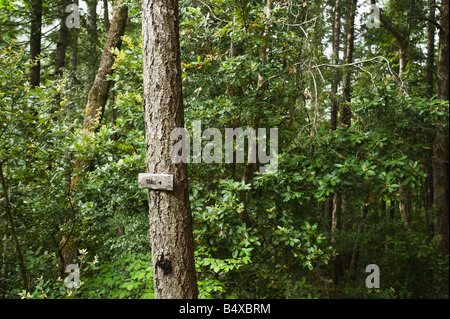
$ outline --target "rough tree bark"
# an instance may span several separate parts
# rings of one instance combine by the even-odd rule
[[[93,85],[88,95],[88,99],[85,110],[85,115],[83,127],[83,134],[87,134],[97,131],[100,126],[104,108],[106,104],[112,82],[106,79],[113,73],[112,67],[115,60],[115,56],[111,51],[112,48],[120,49],[128,15],[128,7],[120,0],[114,2],[113,16],[101,59],[99,68]],[[71,232],[67,232],[63,237],[60,243],[60,257],[59,266],[60,276],[62,277],[65,267],[65,256],[73,256],[76,248]],[[75,163],[74,174],[71,180],[70,187],[71,191],[75,190],[79,182],[79,173],[85,169],[88,163],[85,158],[78,158]],[[67,220],[67,229],[73,229],[73,220]]]
[[[97,9],[98,0],[86,0],[87,6],[86,29],[88,37],[87,50],[90,54],[88,57],[88,66],[89,68],[86,75],[85,84],[85,90],[88,91],[92,85],[92,81],[94,80],[96,73],[95,73],[99,65],[99,61],[97,51],[100,46],[99,41],[97,19],[97,14],[96,7]]]
[[[435,65],[434,61],[435,51],[435,25],[429,22],[427,26],[427,49],[426,72],[426,81],[428,85],[427,90],[427,94],[430,98],[434,93],[434,79]],[[435,0],[428,0],[429,8],[430,11],[429,15],[429,19],[433,21],[435,20]]]
[[[410,0],[410,9],[407,13],[407,25],[403,31],[397,26],[387,19],[384,14],[380,12],[380,21],[383,26],[396,40],[398,46],[399,68],[399,74],[400,76],[405,73],[408,60],[407,52],[410,42],[413,9],[415,8],[416,4],[416,0]],[[376,0],[371,0],[371,4],[376,4]]]
[[[67,14],[65,10],[68,5],[72,3],[72,0],[65,0],[62,4],[60,10],[61,14],[60,27],[58,35],[57,47],[56,48],[55,56],[54,75],[59,78],[62,74],[62,69],[65,65],[66,55],[66,50],[68,46],[69,42],[69,29],[66,23],[66,18]]]
[[[173,163],[170,155],[171,149],[176,141],[171,141],[170,136],[172,129],[184,127],[184,116],[182,88],[179,35],[178,0],[143,0],[142,9],[142,19],[144,79],[144,100],[147,152],[147,172],[157,174],[172,174],[174,178],[174,191],[159,191],[149,190],[148,196],[151,246],[154,277],[154,292],[155,298],[197,298],[198,292],[194,259],[194,246],[192,230],[192,218],[188,190],[187,164],[182,162],[177,164]]]
[[[30,69],[30,82],[32,87],[36,87],[40,85],[40,65],[41,43],[42,14],[42,0],[32,0],[31,3],[31,22],[30,45],[30,58],[34,64],[32,66]]]
[[[341,15],[340,0],[336,0],[334,8],[333,20],[332,35],[332,52],[331,54],[332,64],[337,65],[339,61],[339,56],[341,20]],[[331,85],[331,105],[330,126],[331,130],[336,130],[338,121],[339,105],[337,97],[337,91],[339,83],[339,69],[335,68],[333,75],[333,79]]]
[[[449,254],[449,185],[449,145],[448,108],[447,111],[447,127],[441,122],[438,123],[436,136],[434,142],[433,149],[434,153],[433,158],[433,201],[437,215],[437,219],[435,225],[435,235],[439,242],[439,251],[444,254]],[[437,98],[441,100],[449,100],[449,6],[449,0],[442,0],[440,8],[441,16],[439,35],[439,52],[437,76]]]
[[[424,180],[425,192],[424,198],[425,218],[425,228],[428,234],[432,237],[433,229],[433,223],[431,223],[433,206],[433,182],[432,159],[432,151],[427,151],[424,156],[423,165],[427,175]],[[427,26],[427,51],[426,70],[427,96],[431,98],[435,93],[434,79],[435,69],[435,31],[436,27],[433,23],[429,22]],[[428,18],[432,21],[434,21],[436,16],[435,11],[435,0],[428,0],[429,8],[429,14]],[[433,145],[433,138],[429,133],[424,133],[424,143]]]
[[[332,64],[337,65],[339,62],[339,58],[341,31],[341,4],[340,0],[336,0],[334,7],[332,35],[332,52],[331,54]],[[339,102],[337,96],[337,92],[339,84],[339,70],[335,68],[331,85],[331,103],[330,126],[331,131],[337,130],[339,109]],[[331,210],[331,240],[334,244],[336,232],[340,229],[341,201],[341,195],[336,193],[334,196],[328,199]],[[343,269],[341,255],[336,255],[333,261],[334,269],[333,279],[334,283],[338,283],[344,274]]]
[[[355,16],[357,8],[357,0],[352,0],[352,2],[347,4],[344,9],[347,13],[344,27],[345,31],[344,64],[350,64],[353,62],[354,40],[354,34]],[[351,123],[352,111],[350,106],[351,98],[351,92],[352,88],[351,86],[352,68],[344,68],[342,78],[342,104],[340,110],[340,125],[346,128],[350,127]],[[356,241],[349,268],[350,272],[354,271],[357,264],[356,260],[353,257],[358,254],[355,250],[360,249],[358,244]],[[345,211],[346,203],[345,198],[340,198],[338,200],[343,207],[338,209],[339,217],[338,229],[341,229],[340,223],[341,216]],[[337,274],[343,275],[343,269],[338,269]],[[361,225],[364,221],[363,220],[358,228],[359,232]],[[339,267],[343,268],[345,266],[341,265]]]
[[[3,172],[3,163],[5,162],[0,162],[0,183],[2,187],[3,195],[2,193],[3,199],[3,203],[11,230],[11,234],[16,250],[16,254],[19,261],[19,266],[22,278],[23,284],[24,289],[28,291],[29,287],[28,278],[26,269],[25,264],[25,260],[17,237],[15,223],[13,218],[11,205],[9,197],[8,183],[5,178]]]
[[[103,0],[104,14],[104,22],[106,31],[110,30],[109,29],[110,23],[109,18],[108,1],[109,0]]]
[[[351,122],[352,111],[349,104],[351,100],[351,74],[352,76],[351,68],[343,68],[343,85],[342,89],[343,95],[343,104],[341,107],[340,120],[340,124],[348,128],[350,126]],[[346,37],[344,53],[344,64],[350,64],[353,62],[354,40],[354,24],[357,0],[352,0],[348,13],[345,26],[345,37]]]

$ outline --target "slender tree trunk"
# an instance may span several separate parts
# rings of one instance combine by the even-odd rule
[[[108,4],[108,0],[103,0],[104,14],[104,19],[105,27],[106,31],[108,31],[110,26],[109,15]]]
[[[86,91],[88,91],[91,86],[96,74],[99,64],[99,60],[97,52],[100,46],[99,42],[97,20],[97,14],[96,7],[97,9],[98,0],[86,0],[88,7],[88,12],[86,22],[86,29],[88,36],[87,51],[89,52],[88,61],[88,65],[89,67],[85,84]]]
[[[352,113],[351,108],[349,104],[351,100],[351,68],[344,68],[343,73],[343,86],[342,90],[343,94],[343,105],[341,106],[340,123],[344,126],[348,128],[351,124],[351,119]],[[349,64],[353,62],[354,40],[354,24],[357,0],[353,0],[349,7],[348,14],[345,27],[346,33],[346,37],[344,53],[344,63]]]
[[[336,65],[339,63],[339,59],[341,27],[341,4],[340,0],[335,0],[333,17],[332,38],[332,50],[331,57],[332,63]],[[331,103],[330,126],[331,131],[337,130],[339,109],[339,102],[337,96],[339,81],[339,70],[335,68],[331,85]],[[328,199],[331,210],[331,242],[335,243],[335,235],[340,226],[341,202],[341,195],[336,193]],[[341,255],[336,255],[333,261],[334,271],[333,280],[335,284],[339,283],[343,275],[343,269]]]
[[[336,0],[335,2],[333,18],[332,37],[332,51],[331,56],[332,64],[337,65],[339,61],[340,34],[341,24],[341,15],[340,0]],[[336,130],[338,121],[339,105],[337,97],[337,93],[339,82],[339,70],[337,67],[334,71],[333,78],[331,85],[331,105],[330,126],[331,130]]]
[[[432,152],[427,151],[424,157],[423,164],[426,175],[424,183],[425,189],[424,201],[426,232],[431,238],[433,231],[433,224],[431,224],[433,204],[433,180],[432,157]],[[434,82],[435,64],[434,60],[435,52],[435,25],[432,23],[428,23],[427,30],[427,50],[426,71],[427,95],[429,97],[433,96],[435,91]],[[434,21],[436,16],[435,11],[435,0],[428,0],[429,8],[429,19]],[[424,140],[426,144],[433,144],[432,137],[426,133],[424,135]]]
[[[42,0],[32,0],[31,3],[31,23],[30,46],[30,59],[34,62],[30,70],[30,82],[32,87],[36,87],[40,85],[40,69],[41,39],[42,17]]]
[[[175,141],[171,141],[170,136],[172,129],[184,127],[184,112],[183,105],[179,35],[178,0],[143,0],[142,9],[143,56],[144,72],[144,100],[147,152],[147,171],[151,173],[170,174],[174,175],[174,191],[162,191],[148,190],[151,248],[152,254],[155,298],[197,298],[198,292],[194,259],[194,246],[192,230],[192,218],[188,190],[187,164],[182,162],[176,164],[172,162],[170,154]]]
[[[72,0],[67,0],[62,3],[61,12],[60,28],[59,29],[57,45],[55,54],[55,58],[54,73],[56,77],[62,76],[62,69],[65,65],[66,56],[66,52],[69,42],[69,29],[66,23],[66,18],[67,14],[65,10],[68,5],[72,3]]]
[[[449,253],[449,182],[449,143],[448,138],[449,134],[448,121],[448,108],[446,118],[447,125],[446,126],[441,122],[439,122],[433,148],[434,152],[433,161],[434,206],[437,214],[437,219],[435,225],[435,233],[436,237],[439,241],[439,251],[444,254]],[[441,15],[439,38],[439,55],[437,77],[437,98],[441,100],[449,100],[449,29],[449,0],[442,0],[440,9]]]
[[[71,49],[69,61],[70,74],[70,78],[71,86],[75,85],[78,81],[76,74],[78,63],[78,33],[76,29],[72,29],[70,33],[69,31],[70,37],[70,45]],[[76,0],[72,3],[78,6],[80,1]]]
[[[410,7],[407,13],[408,24],[405,30],[401,31],[398,27],[391,23],[391,21],[387,20],[385,16],[380,11],[380,20],[382,24],[387,31],[391,33],[396,40],[398,47],[399,69],[399,74],[400,76],[405,73],[408,61],[407,50],[409,46],[410,42],[410,33],[411,25],[413,10],[415,6],[415,0],[410,0]],[[371,4],[376,4],[376,0],[371,0]]]
[[[0,162],[0,181],[2,186],[3,192],[3,203],[9,223],[11,230],[11,234],[16,250],[17,257],[19,262],[19,267],[22,278],[23,284],[24,289],[28,291],[29,290],[29,286],[27,273],[25,265],[25,261],[22,252],[17,236],[15,224],[12,213],[11,205],[9,197],[8,183],[5,178],[3,172],[3,166],[4,162]]]
[[[100,65],[93,85],[88,95],[88,99],[85,110],[85,114],[83,128],[83,134],[97,131],[100,126],[103,114],[104,108],[106,104],[112,82],[106,78],[114,73],[112,67],[115,60],[115,56],[111,51],[112,48],[120,49],[128,15],[128,7],[120,0],[114,1],[114,9],[113,16],[101,59]],[[71,234],[64,234],[60,244],[62,251],[59,257],[72,256],[77,244],[73,241],[73,235]],[[86,167],[88,163],[83,157],[76,160],[74,171],[75,175],[71,177],[70,187],[72,193],[75,190],[79,182],[79,175]],[[69,219],[67,222],[67,227],[72,229],[74,220]],[[65,260],[60,261],[59,270],[64,269]]]
[[[8,226],[8,220],[7,218],[3,220],[2,230],[0,234],[1,236],[3,241],[1,249],[2,249],[2,259],[1,272],[0,283],[0,287],[2,290],[2,299],[6,299],[6,295],[7,291],[6,292],[7,284],[6,282],[7,280],[6,276],[7,272],[7,261],[8,247],[7,242],[8,234],[7,230]]]
[[[352,256],[350,264],[349,271],[350,272],[353,277],[355,273],[357,268],[359,257],[360,237],[364,230],[364,225],[365,227],[366,220],[365,220],[369,210],[369,206],[365,206],[363,209],[361,219],[358,226],[357,234],[357,238],[354,245]]]
[[[87,133],[97,131],[100,126],[103,115],[104,108],[108,99],[109,91],[113,82],[107,79],[113,72],[112,66],[115,60],[115,56],[111,51],[112,48],[120,49],[122,41],[122,36],[124,35],[128,13],[128,7],[123,4],[121,0],[114,1],[114,10],[111,24],[103,51],[98,71],[93,85],[88,95],[88,100],[85,109],[85,114],[83,128],[83,132]],[[76,172],[85,168],[86,163],[84,159],[78,159],[74,171]],[[72,180],[71,190],[75,189],[79,179],[75,176]]]
[[[426,83],[428,84],[427,93],[429,97],[433,96],[434,92],[434,79],[435,65],[434,61],[435,49],[435,25],[432,23],[428,23],[427,28],[427,49],[426,72]],[[429,19],[435,21],[435,0],[428,0],[430,13],[429,14]]]
[[[432,156],[431,151],[427,151],[425,155],[423,164],[426,175],[424,182],[425,190],[424,201],[426,232],[431,238],[433,233],[433,223],[431,222],[433,215],[433,177],[432,160]],[[427,141],[431,138],[427,135],[425,137],[425,143],[431,143]]]
[[[266,7],[266,22],[264,30],[262,37],[263,39],[263,43],[260,48],[259,56],[262,66],[266,63],[267,56],[268,38],[270,33],[271,27],[271,23],[270,21],[273,15],[273,0],[267,0]],[[244,205],[244,209],[242,211],[239,215],[241,222],[246,224],[247,227],[252,227],[252,222],[248,213],[248,206],[249,190],[242,190],[242,196]],[[257,164],[248,162],[245,167],[242,179],[245,184],[250,184],[252,180],[257,169]],[[262,100],[266,86],[266,81],[262,75],[258,73],[258,82],[257,86],[258,94],[258,100]],[[256,112],[254,120],[254,128],[257,129],[259,128],[263,111],[263,104],[260,104],[260,106]]]
[[[400,196],[399,201],[399,210],[400,216],[406,229],[410,228],[411,218],[409,200],[410,195],[409,192],[409,187],[402,185],[402,181],[399,181],[399,192]]]
[[[336,240],[336,232],[341,229],[341,205],[342,201],[341,199],[341,195],[336,193],[332,201],[333,205],[332,213],[331,234],[331,240],[333,244]],[[333,282],[336,284],[340,283],[344,273],[341,255],[336,255],[333,261],[334,269]]]

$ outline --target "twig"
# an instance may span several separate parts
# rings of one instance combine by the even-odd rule
[[[212,9],[209,5],[205,3],[201,0],[196,0],[198,1],[204,5],[208,8],[211,14],[215,19],[225,23],[230,23],[227,21],[217,17],[214,13]]]

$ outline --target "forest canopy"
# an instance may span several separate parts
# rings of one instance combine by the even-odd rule
[[[448,86],[448,0],[279,0],[163,0],[178,6],[176,32],[157,31],[156,42],[167,37],[179,44],[179,57],[169,52],[164,63],[178,63],[173,75],[180,78],[179,103],[183,108],[185,134],[190,142],[187,170],[187,214],[191,213],[194,271],[194,298],[302,299],[377,298],[448,298],[449,263],[448,212],[449,91]],[[140,299],[159,297],[155,268],[165,275],[176,274],[178,265],[169,263],[167,256],[152,254],[153,217],[149,219],[149,203],[158,191],[138,188],[138,176],[152,165],[149,154],[160,152],[155,143],[149,143],[149,115],[156,124],[160,113],[149,113],[148,91],[155,99],[154,83],[158,57],[145,67],[157,53],[144,39],[153,39],[146,21],[149,0],[0,0],[0,296],[5,299],[34,298],[38,299],[85,298]],[[238,146],[226,147],[226,129],[239,129],[256,132],[258,147],[268,144],[256,157],[269,154],[276,147],[276,169],[259,170],[267,162],[251,161],[250,137],[243,146],[244,161],[238,161]],[[368,265],[376,265],[381,278],[379,285],[367,285]],[[211,152],[212,133],[220,137],[214,149],[215,161],[204,161]],[[169,115],[161,123],[173,121]],[[195,149],[204,153],[196,158]],[[262,127],[268,135],[261,138]]]

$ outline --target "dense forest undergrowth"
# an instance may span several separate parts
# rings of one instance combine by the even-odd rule
[[[278,168],[261,174],[257,163],[193,162],[188,163],[189,197],[193,220],[194,252],[199,298],[448,298],[448,0],[385,0],[373,4],[380,14],[379,25],[370,28],[366,22],[374,12],[368,1],[344,0],[315,1],[291,0],[183,0],[179,2],[181,62],[185,124],[191,137],[200,119],[202,129],[217,128],[223,135],[226,128],[278,128]],[[137,177],[146,169],[146,147],[143,96],[141,1],[90,1],[0,0],[0,295],[4,298],[154,298],[154,288],[149,226],[147,190],[138,188]],[[113,47],[103,49],[110,37],[124,7],[127,11],[125,34]],[[366,266],[376,264],[381,278],[379,287],[368,288]],[[62,21],[77,22],[77,10],[65,11],[69,4],[79,5],[79,25],[74,27]],[[38,53],[33,56],[38,19]],[[110,72],[100,77],[109,57]],[[68,265],[76,265],[76,272],[66,271]],[[89,111],[95,121],[86,125]],[[100,88],[100,82],[109,84],[107,89]],[[201,142],[204,152],[208,141]]]

